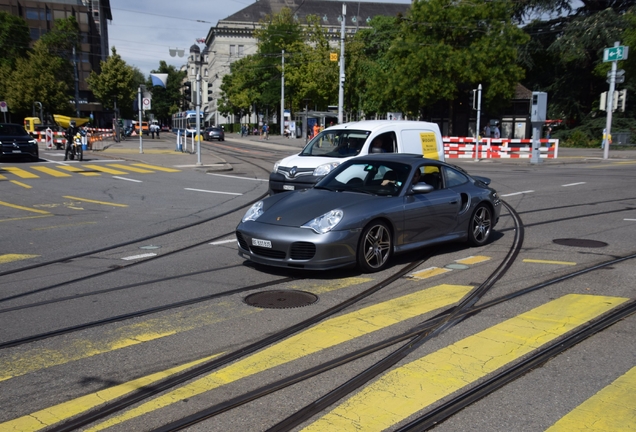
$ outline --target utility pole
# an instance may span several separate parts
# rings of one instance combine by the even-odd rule
[[[199,60],[197,67],[196,82],[196,129],[197,151],[197,161],[196,165],[201,165],[201,152],[200,143],[201,139],[200,128],[200,119],[201,97],[201,83],[200,64]]]
[[[620,60],[626,60],[627,58],[628,47],[620,47],[620,43],[616,41],[613,48],[606,48],[604,51],[604,55],[603,62],[611,61],[612,63],[610,78],[609,84],[610,84],[607,100],[607,104],[606,108],[607,116],[605,132],[603,138],[604,159],[608,159],[609,155],[609,148],[610,142],[614,93],[616,81],[617,61]]]
[[[480,136],[480,122],[481,106],[481,102],[482,84],[479,84],[477,91],[477,104],[476,127],[476,140],[475,144],[476,146],[475,161],[479,161],[479,155],[478,157],[479,152]]]
[[[342,8],[341,33],[340,65],[339,82],[339,90],[338,113],[338,123],[341,124],[343,123],[343,115],[344,93],[345,71],[345,32],[346,10],[346,4],[343,3]]]
[[[142,89],[143,85],[140,85],[138,89],[138,112],[139,124],[138,122],[139,130],[139,153],[143,155],[143,139],[142,118],[143,113],[142,109],[143,105],[142,98]]]
[[[284,94],[285,94],[284,90],[285,86],[284,69],[284,60],[285,50],[282,50],[282,64],[281,87],[281,112],[280,131],[281,137],[284,133]]]
[[[80,117],[79,102],[79,79],[77,63],[76,54],[76,48],[77,47],[73,46],[72,51],[73,57],[73,61],[75,88],[75,101],[76,117]],[[44,121],[43,119],[40,120]]]

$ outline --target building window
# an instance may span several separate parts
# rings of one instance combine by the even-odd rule
[[[195,75],[196,74],[195,69],[193,66],[191,69],[191,75]]]
[[[236,54],[236,46],[234,45],[230,45],[230,56],[235,56]]]
[[[204,76],[207,77],[208,77],[208,69],[204,69]]]
[[[88,14],[83,12],[79,12],[81,13],[78,13],[79,21],[79,23],[84,24],[88,24]]]
[[[244,54],[244,46],[242,45],[238,45],[238,55],[241,56]]]
[[[66,17],[65,11],[61,10],[54,10],[53,12],[53,16],[54,20],[63,19],[67,18]]]
[[[38,20],[40,19],[38,10],[37,8],[33,8],[27,7],[26,10],[26,19],[33,20]]]
[[[40,29],[38,28],[30,28],[30,34],[31,40],[38,40],[40,37]]]

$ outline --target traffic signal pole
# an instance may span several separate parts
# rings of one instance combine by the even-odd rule
[[[604,153],[603,158],[608,160],[609,154],[609,150],[611,131],[613,104],[614,93],[616,80],[617,61],[612,61],[610,79],[610,86],[607,98],[607,104],[606,108],[607,116],[605,132],[606,132],[603,137],[603,145]],[[613,47],[617,47],[620,45],[619,42],[615,42]]]

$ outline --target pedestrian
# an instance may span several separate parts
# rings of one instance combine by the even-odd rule
[[[551,139],[551,135],[552,129],[551,127],[548,127],[546,134],[546,138],[549,139]]]
[[[289,126],[290,136],[291,137],[296,138],[296,126],[295,121],[292,121]]]
[[[500,137],[500,131],[498,126],[498,122],[496,123],[495,124],[492,133],[494,139],[499,139]]]
[[[319,126],[317,121],[314,125],[313,130],[313,135],[314,137],[318,135],[320,131],[320,126]]]
[[[154,126],[156,127],[157,140],[158,139],[160,138],[160,134],[161,128],[158,124]]]
[[[262,134],[264,139],[268,140],[268,134],[269,128],[267,124],[265,123],[264,122],[262,129]]]
[[[483,133],[484,138],[490,138],[491,134],[491,130],[490,126],[486,124],[484,128]]]
[[[150,131],[151,134],[153,139],[155,138],[155,124],[151,124],[149,127]]]

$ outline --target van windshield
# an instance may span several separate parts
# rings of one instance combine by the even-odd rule
[[[370,133],[369,131],[357,130],[347,130],[325,130],[320,133],[307,144],[300,154],[302,156],[321,156],[337,158],[344,158],[358,155],[363,147]]]

